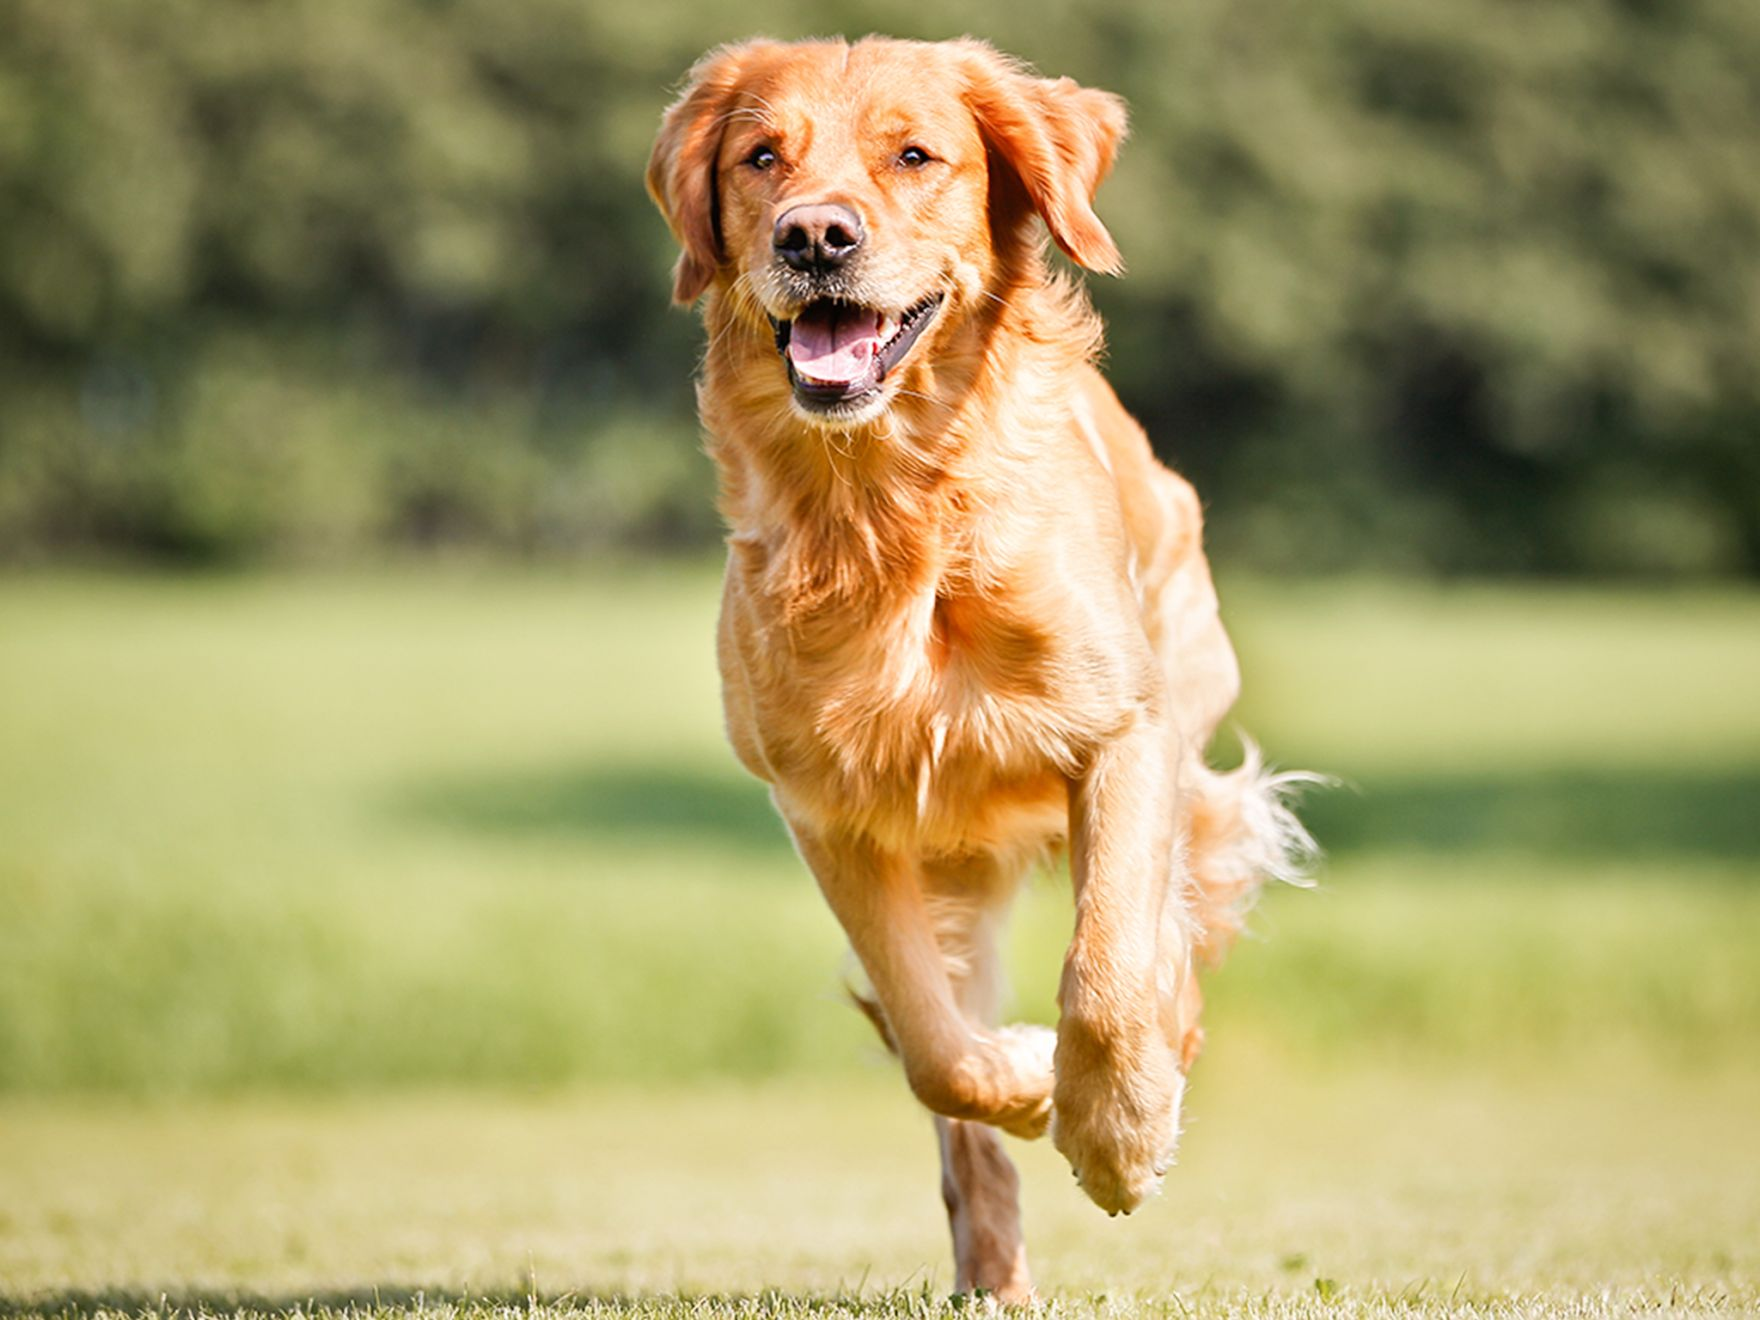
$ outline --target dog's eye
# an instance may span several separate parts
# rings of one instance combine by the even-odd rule
[[[778,158],[776,153],[770,146],[760,146],[747,157],[746,164],[760,171],[769,169],[777,163]]]
[[[909,146],[899,153],[898,162],[901,166],[913,169],[919,168],[929,163],[931,158],[927,151],[917,146]]]

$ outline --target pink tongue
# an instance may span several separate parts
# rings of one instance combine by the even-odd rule
[[[831,307],[815,306],[793,322],[788,349],[790,359],[799,374],[820,382],[848,384],[863,378],[869,371],[872,360],[879,350],[879,316],[873,311],[839,306]]]

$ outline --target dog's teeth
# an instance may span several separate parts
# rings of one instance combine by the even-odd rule
[[[879,336],[880,342],[884,343],[891,339],[898,331],[900,323],[888,315],[880,322]]]

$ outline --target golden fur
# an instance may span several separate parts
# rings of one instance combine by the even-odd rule
[[[1197,967],[1222,955],[1263,878],[1289,875],[1306,839],[1255,759],[1229,775],[1208,768],[1202,752],[1238,693],[1238,675],[1201,546],[1200,503],[1189,484],[1161,465],[1094,365],[1102,330],[1079,285],[1050,271],[1039,226],[1079,265],[1115,272],[1120,255],[1091,203],[1126,131],[1123,104],[1107,93],[1036,77],[975,40],[931,44],[871,39],[730,45],[704,57],[665,116],[649,169],[648,186],[680,244],[674,298],[702,304],[709,338],[698,391],[731,544],[718,637],[728,733],[741,762],[766,783],[873,987],[870,1008],[919,1098],[936,1114],[961,1287],[1030,1297],[1011,1167],[993,1129],[1034,1137],[1048,1128],[1089,1196],[1109,1212],[1128,1211],[1157,1187],[1174,1149],[1184,1077],[1201,1045]],[[833,417],[802,401],[778,347],[778,323],[799,327],[817,293],[890,314],[942,298],[921,336],[875,390]],[[1069,848],[1077,919],[1062,977],[1059,1028],[997,1027],[996,927],[1026,866],[1049,848]],[[848,265],[803,276],[781,261],[779,218],[806,204],[839,206],[859,217],[865,237]]]

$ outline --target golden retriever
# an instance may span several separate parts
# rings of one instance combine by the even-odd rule
[[[1211,735],[1238,695],[1237,663],[1219,619],[1193,488],[1162,465],[1094,365],[1102,330],[1079,284],[1049,266],[1043,231],[1079,266],[1116,273],[1121,256],[1091,203],[1126,131],[1116,96],[1030,73],[977,40],[928,43],[873,38],[724,46],[700,60],[662,122],[646,181],[680,246],[673,298],[703,305],[708,340],[697,392],[731,535],[717,645],[729,738],[744,767],[764,781],[868,978],[866,1005],[938,1128],[959,1285],[1009,1301],[1030,1298],[1014,1171],[995,1132],[1051,1137],[1098,1206],[1127,1213],[1157,1188],[1175,1150],[1184,1078],[1202,1043],[1197,966],[1220,957],[1263,878],[1296,876],[1309,841],[1255,756],[1225,775],[1202,759]],[[1075,928],[1061,975],[1058,1028],[998,1027],[997,926],[1032,859],[1067,846],[1075,890]]]

